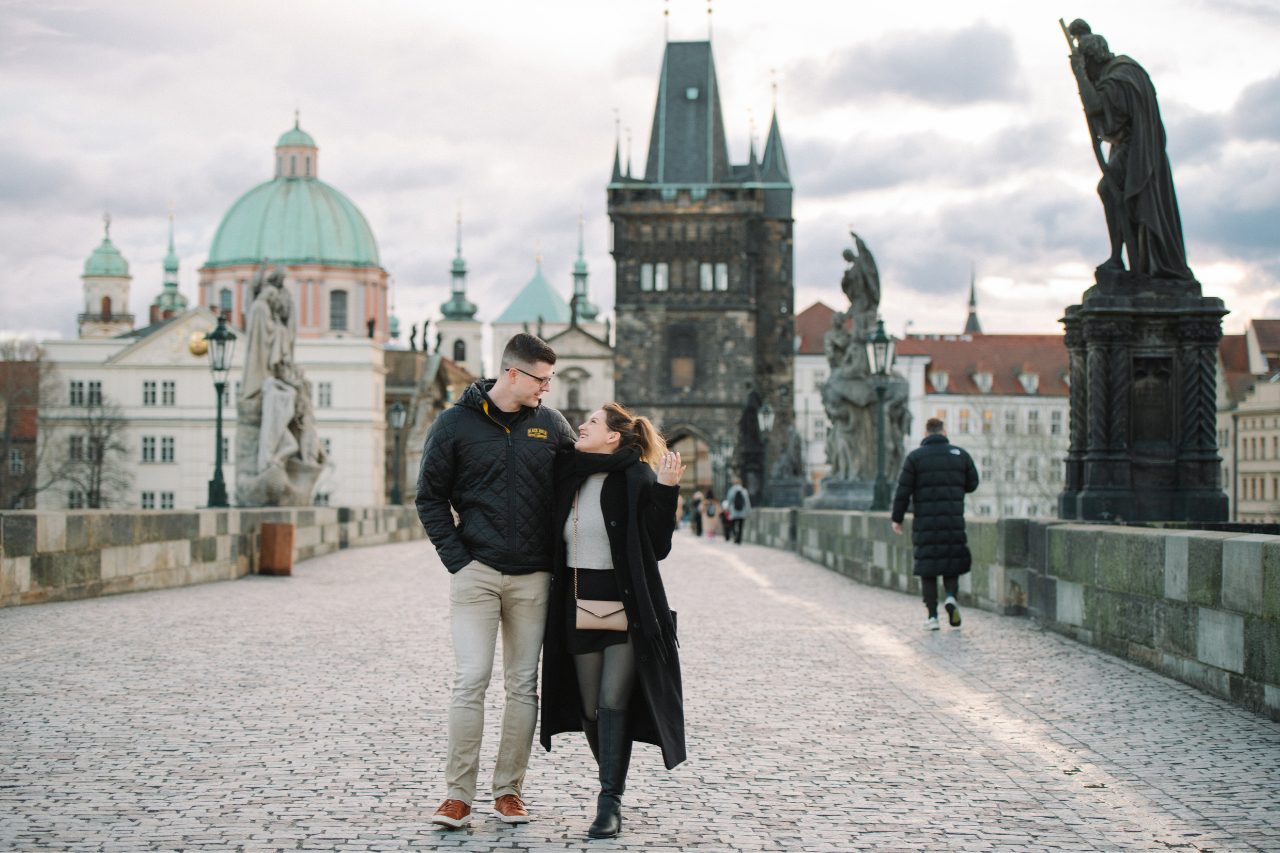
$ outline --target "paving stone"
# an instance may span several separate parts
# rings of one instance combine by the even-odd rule
[[[427,822],[443,793],[445,731],[452,666],[448,618],[448,577],[428,543],[419,541],[344,551],[297,564],[293,578],[248,577],[234,582],[0,610],[0,849],[119,850],[274,850],[657,851],[958,851],[1269,850],[1280,845],[1280,726],[1190,687],[1013,618],[966,610],[963,629],[921,632],[923,608],[916,597],[865,586],[789,553],[698,539],[681,530],[663,570],[672,604],[680,613],[690,761],[667,773],[655,747],[638,746],[625,800],[624,835],[615,842],[590,842],[583,836],[594,811],[593,764],[581,737],[558,736],[550,755],[535,746],[525,790],[535,821],[517,829],[497,822],[484,787],[492,770],[501,708],[500,661],[486,705],[487,726],[475,823],[463,832],[440,831]],[[1088,549],[1087,537],[1073,530],[1069,547]],[[1169,565],[1151,558],[1153,578]]]

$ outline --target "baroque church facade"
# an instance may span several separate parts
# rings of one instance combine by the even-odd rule
[[[667,42],[643,178],[624,172],[617,149],[607,195],[616,272],[616,389],[618,399],[652,417],[671,443],[691,461],[698,485],[711,484],[710,451],[725,446],[733,448],[732,468],[741,473],[754,499],[759,500],[766,475],[793,427],[794,312],[792,186],[775,109],[762,157],[757,157],[753,139],[747,164],[732,164],[729,159],[711,42]],[[755,412],[766,402],[775,414],[771,435],[760,436]]]

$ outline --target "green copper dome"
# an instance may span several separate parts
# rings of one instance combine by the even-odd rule
[[[536,268],[535,275],[524,287],[496,320],[495,324],[524,323],[536,323],[539,319],[548,323],[568,323],[570,319],[570,310],[568,305],[543,276],[539,259]]]
[[[108,237],[104,237],[103,241],[93,252],[85,262],[83,275],[87,277],[96,276],[125,277],[129,275],[128,263]]]
[[[314,140],[308,133],[302,130],[295,123],[295,126],[281,135],[276,144],[277,147],[298,146],[316,147]]]
[[[380,267],[380,259],[374,235],[365,217],[351,201],[338,190],[315,178],[290,178],[280,177],[251,189],[231,207],[216,232],[206,265],[211,267],[258,262],[265,258],[274,263],[323,263],[348,266]]]

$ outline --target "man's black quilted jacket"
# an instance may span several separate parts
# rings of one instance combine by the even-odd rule
[[[558,449],[570,448],[576,438],[563,415],[547,406],[523,407],[515,415],[509,429],[485,411],[498,411],[486,395],[494,380],[473,383],[458,402],[438,416],[427,437],[419,477],[416,504],[422,524],[448,570],[454,574],[473,559],[509,575],[551,570],[553,543],[554,463]],[[450,505],[460,519],[456,527]]]

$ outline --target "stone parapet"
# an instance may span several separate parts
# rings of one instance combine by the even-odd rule
[[[970,519],[966,522],[974,569],[960,579],[961,604],[1007,615],[1026,615],[1045,628],[1099,648],[1280,721],[1280,536],[1014,519]],[[860,582],[919,595],[919,580],[914,577],[909,518],[902,537],[892,533],[888,514],[831,510],[757,509],[750,516],[743,537],[755,543],[790,550]]]
[[[413,507],[375,507],[371,508],[307,507],[259,509],[210,509],[190,511],[88,510],[68,511],[29,511],[0,513],[0,606],[67,600],[237,578],[257,571],[260,525],[265,522],[283,522],[295,524],[294,562],[350,547],[419,538],[425,534]]]

